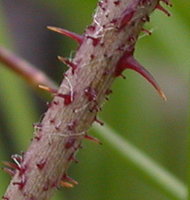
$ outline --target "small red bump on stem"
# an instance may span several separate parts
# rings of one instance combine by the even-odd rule
[[[77,125],[77,121],[75,119],[75,121],[68,123],[67,127],[69,131],[75,131],[76,125]]]
[[[2,195],[2,199],[5,200],[9,200],[9,197],[3,196]]]
[[[37,135],[33,138],[36,139],[38,142],[40,140],[42,136]]]
[[[95,57],[94,54],[91,54],[90,57],[92,61]]]
[[[92,136],[86,134],[84,137],[86,139],[94,142],[98,144],[102,144],[100,140]]]
[[[90,87],[87,87],[84,91],[85,94],[88,99],[88,101],[96,101],[97,95],[97,93],[95,89]]]
[[[94,47],[98,45],[100,42],[101,38],[97,38],[90,36],[88,36],[86,37],[92,40],[92,43]]]
[[[56,94],[56,96],[57,96],[64,99],[64,105],[66,106],[72,103],[73,102],[73,98],[71,94],[70,93],[68,94],[58,94],[60,93]]]
[[[52,31],[54,31],[63,35],[70,37],[72,39],[73,39],[80,44],[82,44],[84,37],[80,35],[64,29],[62,28],[50,26],[47,26],[48,29]]]
[[[47,162],[47,161],[43,159],[37,163],[36,164],[37,168],[40,170],[42,170],[45,166]]]
[[[117,7],[121,2],[120,0],[119,0],[117,0],[113,2]]]
[[[48,180],[43,187],[43,191],[48,191],[49,187],[49,180]]]
[[[107,89],[105,93],[107,95],[111,94],[113,91],[111,89]]]
[[[105,124],[101,121],[95,116],[94,119],[94,121],[98,123],[102,126]]]
[[[144,28],[142,28],[142,31],[148,35],[152,35],[152,32]]]
[[[134,43],[135,43],[136,39],[134,36],[129,36],[127,40],[129,41],[127,42]]]
[[[61,181],[60,184],[62,187],[69,188],[73,188],[75,186],[73,184],[63,181]]]
[[[48,92],[53,93],[53,94],[57,92],[58,91],[52,88],[47,87],[49,86],[42,85],[38,85],[39,88]]]
[[[123,13],[121,17],[119,28],[119,30],[120,30],[130,23],[130,22],[132,19],[134,15],[135,11],[133,8],[127,8]]]
[[[172,15],[164,8],[158,3],[156,7],[156,9],[157,9],[161,11],[167,15],[168,17]]]
[[[14,182],[11,184],[16,185],[18,185],[20,191],[21,190],[22,190],[26,184],[26,178],[24,177],[22,177],[22,180],[18,182]]]
[[[55,119],[50,119],[50,123],[53,124],[55,123]]]
[[[104,3],[101,1],[102,2],[98,2],[99,7],[104,11],[107,9],[104,7]]]
[[[69,138],[66,142],[65,144],[65,148],[68,149],[74,146],[76,139],[74,138]]]
[[[59,105],[59,103],[60,102],[56,101],[51,102],[55,105]]]
[[[96,26],[94,25],[89,25],[91,26],[87,26],[89,27],[87,28],[90,32],[94,32],[96,30]]]
[[[73,75],[76,69],[77,69],[77,65],[70,61],[70,60],[60,56],[57,57],[57,58],[66,65],[70,67],[71,67],[72,71],[72,73]]]

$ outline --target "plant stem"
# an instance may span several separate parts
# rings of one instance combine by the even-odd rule
[[[25,154],[17,160],[17,166],[13,165],[15,167],[14,176],[5,194],[4,199],[9,200],[49,200],[56,188],[62,185],[70,185],[64,181],[68,181],[67,170],[71,162],[75,159],[75,155],[81,146],[82,139],[89,138],[86,133],[91,126],[93,122],[97,120],[96,116],[116,76],[121,75],[121,72],[126,68],[125,63],[130,64],[130,68],[132,68],[144,75],[150,81],[164,98],[162,91],[154,84],[154,80],[145,69],[140,66],[138,62],[134,60],[133,55],[136,42],[144,24],[149,20],[149,15],[159,5],[159,0],[123,0],[119,1],[113,0],[105,0],[99,2],[97,11],[94,16],[93,22],[86,30],[84,34],[81,38],[80,46],[73,60],[62,58],[60,59],[71,67],[67,72],[57,92],[53,91],[54,97],[51,103],[41,122],[35,125],[34,137],[32,142]],[[73,36],[71,32],[68,34]],[[124,56],[128,56],[126,60]]]

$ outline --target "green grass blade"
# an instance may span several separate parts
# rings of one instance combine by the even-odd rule
[[[172,199],[179,200],[183,200],[187,199],[187,190],[185,185],[172,174],[162,167],[133,145],[128,141],[117,134],[109,127],[107,126],[103,126],[95,125],[95,131],[103,140],[103,142],[107,144],[124,158],[128,165],[129,165],[136,170],[141,177],[146,181],[150,183],[165,194]]]

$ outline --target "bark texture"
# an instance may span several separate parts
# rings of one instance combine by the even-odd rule
[[[15,171],[15,174],[3,198],[9,200],[49,200],[54,190],[59,186],[62,180],[66,180],[66,173],[68,168],[81,144],[81,140],[85,137],[89,128],[95,120],[97,113],[100,109],[105,98],[109,93],[110,86],[115,78],[115,73],[118,61],[123,56],[126,51],[130,52],[133,48],[144,23],[149,20],[149,16],[158,4],[159,0],[104,0],[99,2],[92,24],[88,27],[83,35],[81,43],[72,62],[71,67],[76,66],[67,71],[62,82],[41,122],[35,126],[34,138],[25,154],[23,156]]]

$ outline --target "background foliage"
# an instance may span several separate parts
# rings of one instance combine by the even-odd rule
[[[158,11],[154,12],[147,27],[154,30],[152,36],[145,36],[140,39],[136,48],[136,57],[154,76],[164,90],[168,98],[168,102],[163,102],[149,84],[134,72],[126,71],[126,80],[118,79],[113,86],[113,92],[100,115],[104,122],[114,129],[117,134],[130,141],[149,156],[163,166],[182,181],[187,183],[187,117],[188,113],[187,102],[190,56],[189,41],[190,28],[189,24],[190,18],[189,8],[190,2],[185,0],[173,0],[172,17],[168,18]],[[70,52],[74,53],[75,45],[71,40],[45,30],[45,25],[56,25],[81,33],[90,22],[97,0],[74,0],[70,1],[62,0],[44,0],[31,2],[22,0],[8,1],[1,3],[0,18],[0,44],[12,49],[19,55],[23,56],[35,65],[40,67],[58,82],[60,81],[65,67],[56,60],[56,55],[72,56]],[[79,185],[72,189],[60,189],[53,200],[65,199],[94,200],[100,199],[121,200],[127,199],[132,200],[165,200],[170,199],[163,194],[155,187],[137,173],[135,168],[131,167],[112,145],[103,140],[104,145],[100,146],[84,141],[84,149],[80,151],[77,157],[80,161],[79,165],[73,164],[68,173],[79,181]],[[26,86],[25,82],[1,65],[0,70],[0,121],[0,160],[10,160],[10,155],[26,150],[32,136],[32,124],[38,121],[45,110],[45,102],[30,87]],[[9,177],[4,172],[0,171],[0,192],[2,196],[9,181]],[[97,131],[89,131],[98,137]],[[38,23],[43,20],[43,24]]]

